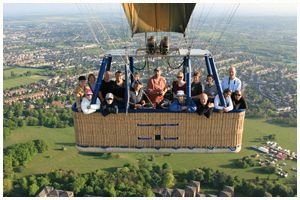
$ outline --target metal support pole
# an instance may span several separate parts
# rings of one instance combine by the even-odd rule
[[[215,67],[215,63],[212,57],[209,57],[209,61],[212,71],[212,72],[216,86],[218,93],[221,105],[221,106],[225,106],[226,105],[225,103],[225,99],[223,95],[223,92],[219,78],[216,66]]]
[[[108,58],[107,64],[106,71],[110,71],[111,67],[111,64],[112,58],[110,55]]]
[[[129,71],[128,64],[125,64],[125,104],[126,114],[128,113],[129,105],[129,88],[130,90],[129,86],[130,88],[129,77]]]
[[[191,62],[190,57],[184,57],[184,65],[185,73],[186,89],[186,94],[188,98],[191,98]]]
[[[134,66],[134,62],[133,57],[129,57],[129,66],[130,72],[133,74],[130,76],[131,84],[133,82],[133,78]]]
[[[207,69],[207,71],[208,75],[212,75],[212,71],[208,56],[206,54],[205,59],[205,61]]]
[[[109,60],[111,61],[111,57],[107,58],[108,57],[104,57],[101,64],[98,75],[95,87],[95,91],[94,91],[92,99],[92,103],[90,104],[95,104],[98,96],[99,91],[101,87],[102,79],[107,65]]]

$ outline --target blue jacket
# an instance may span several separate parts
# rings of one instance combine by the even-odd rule
[[[184,112],[194,112],[198,109],[197,108],[193,100],[189,98],[188,97],[185,101],[185,103],[181,104],[179,103],[178,99],[175,99],[173,103],[169,106],[169,110],[175,112],[180,112],[181,110],[181,106],[186,106],[189,108]]]

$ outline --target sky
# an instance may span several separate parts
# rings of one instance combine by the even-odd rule
[[[4,3],[3,9],[4,11],[4,17],[16,17],[32,15],[58,15],[79,14],[88,11],[87,7],[89,7],[92,5],[73,3],[61,3],[57,4],[53,3],[49,4],[50,3]],[[235,16],[297,16],[297,3],[282,3],[278,2],[272,3],[259,3],[254,1],[254,3],[240,1],[239,7]],[[93,4],[93,8],[94,12],[103,13],[103,12],[110,13],[118,13],[122,12],[121,5],[120,3],[111,3],[109,4]],[[209,4],[206,2],[202,3],[198,3],[195,10],[196,12],[201,10],[201,6],[205,6],[206,8],[213,7],[213,12],[217,13],[220,12],[221,14],[224,9],[238,4],[237,2],[227,4],[223,3],[219,3]]]

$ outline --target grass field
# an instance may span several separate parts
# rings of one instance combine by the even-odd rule
[[[4,82],[4,89],[7,89],[20,86],[22,85],[26,85],[40,80],[44,80],[50,78],[47,76],[42,76],[37,74],[40,72],[46,71],[44,69],[40,69],[24,68],[12,68],[8,67],[10,68],[5,68],[3,72]],[[24,74],[28,71],[30,71],[32,75],[30,76],[24,76],[20,77],[19,75]],[[16,77],[15,78],[11,78],[11,74],[12,70],[16,75]]]
[[[27,72],[28,71],[32,73],[33,74],[34,74],[45,71],[44,69],[40,69],[26,68],[15,68],[7,67],[9,68],[5,68],[3,72],[3,76],[6,77],[10,78],[11,77],[11,73],[12,71],[17,75],[23,74]]]
[[[20,86],[23,85],[27,85],[31,83],[36,82],[40,80],[45,80],[49,78],[48,76],[32,75],[33,76],[19,77],[12,79],[4,80],[3,83],[4,84],[3,88],[6,89],[7,89]]]
[[[153,154],[124,153],[120,154],[120,158],[104,159],[98,154],[85,155],[78,153],[75,147],[74,128],[56,129],[51,129],[43,127],[23,127],[25,128],[15,130],[4,142],[4,147],[12,144],[24,142],[35,139],[41,139],[46,140],[50,147],[48,151],[42,154],[35,156],[18,176],[22,176],[32,174],[44,173],[56,169],[71,169],[77,172],[87,172],[99,169],[109,169],[121,166],[127,163],[137,163],[138,158],[149,156]],[[261,178],[266,178],[269,176],[260,172],[259,167],[255,168],[239,169],[234,167],[232,160],[248,155],[255,154],[255,151],[249,149],[250,146],[259,144],[255,139],[269,134],[276,134],[276,140],[283,148],[287,148],[296,152],[297,139],[296,141],[296,128],[287,128],[269,124],[261,120],[253,120],[247,119],[245,123],[245,128],[243,138],[243,147],[240,153],[236,154],[221,153],[219,154],[173,154],[170,156],[164,156],[161,154],[154,154],[155,158],[154,162],[161,164],[167,162],[171,165],[173,169],[178,170],[191,169],[204,166],[219,170],[232,175],[248,179],[254,179],[257,175]],[[292,177],[295,173],[289,170],[292,167],[296,167],[296,162],[288,160],[285,168]],[[68,149],[64,151],[60,150],[63,145]],[[276,178],[276,175],[271,175],[270,178]]]

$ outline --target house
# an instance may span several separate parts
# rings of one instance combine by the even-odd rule
[[[185,197],[185,190],[176,188],[177,189],[174,189],[172,193],[172,197]]]
[[[223,191],[229,193],[232,198],[234,195],[234,187],[230,186],[226,186],[226,184],[223,189]]]
[[[196,187],[197,191],[196,189],[196,193],[200,193],[200,186],[201,186],[199,181],[196,181],[192,180],[189,185],[193,187]]]
[[[221,191],[219,195],[221,197],[231,197],[231,194],[230,193],[225,191]]]
[[[50,186],[47,186],[43,188],[41,192],[36,196],[38,197],[74,197],[74,193],[70,191],[57,190]]]
[[[161,191],[162,198],[163,197],[171,197],[172,195],[173,189],[165,188]]]
[[[197,193],[196,190],[197,192],[197,188],[195,187],[190,186],[186,186],[185,191],[185,197],[195,197]]]

